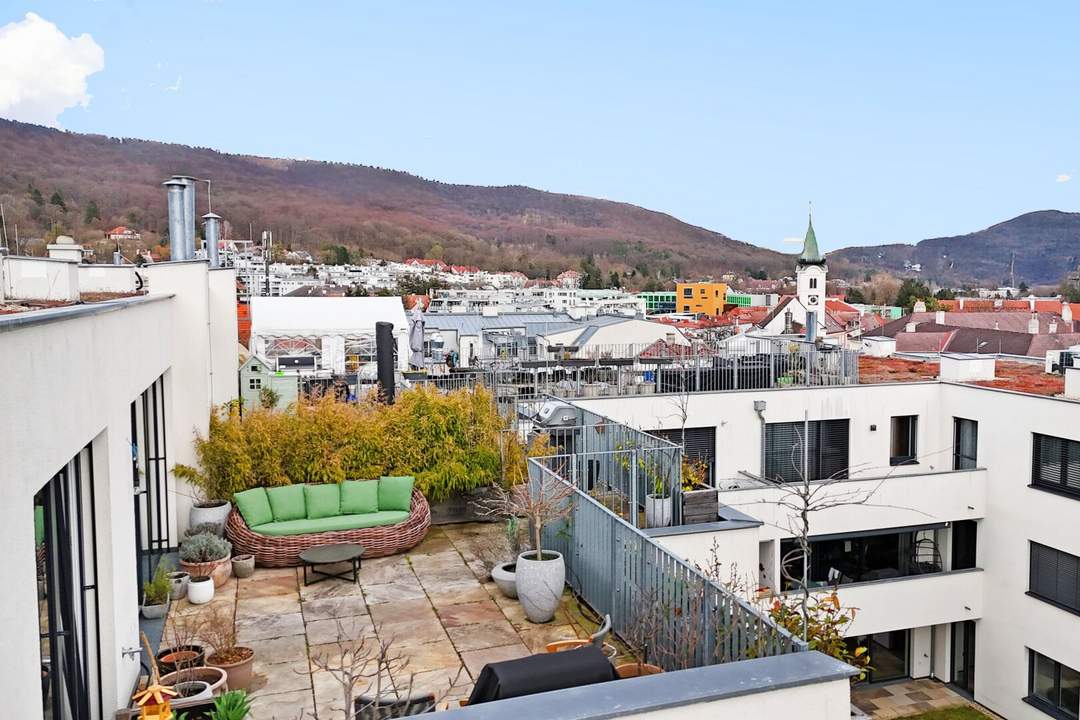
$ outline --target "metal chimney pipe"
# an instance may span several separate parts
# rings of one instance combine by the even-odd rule
[[[170,247],[170,260],[179,261],[189,259],[186,253],[187,247],[187,234],[184,217],[184,209],[186,184],[175,177],[162,183],[168,190],[168,212]]]
[[[204,224],[204,232],[207,251],[207,256],[210,268],[215,268],[220,267],[219,247],[220,235],[220,225],[221,217],[215,213],[209,212],[203,216]]]
[[[196,179],[188,176],[177,176],[172,177],[184,184],[184,198],[183,211],[186,236],[186,248],[185,259],[189,260],[195,258],[196,216]]]
[[[806,314],[806,321],[805,336],[807,342],[815,342],[817,338],[817,333],[818,329],[817,322],[817,315],[816,311],[808,311]]]

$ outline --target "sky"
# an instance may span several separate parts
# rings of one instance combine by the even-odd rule
[[[972,232],[1031,210],[1080,210],[1080,63],[1074,30],[1080,26],[1080,3],[923,2],[883,3],[668,2],[316,2],[7,0],[0,5],[0,116],[76,131],[175,142],[246,154],[351,162],[395,169],[447,182],[492,185],[515,184],[634,203],[760,246],[794,253],[812,201],[817,238],[825,250]]]

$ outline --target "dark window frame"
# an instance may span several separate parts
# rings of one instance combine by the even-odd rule
[[[978,422],[967,418],[954,417],[953,448],[953,470],[967,470],[977,468],[978,444]],[[965,454],[962,449],[964,445],[962,434],[965,427],[970,429],[973,435],[974,455]]]
[[[1038,651],[1028,648],[1028,694],[1023,698],[1024,702],[1049,715],[1064,720],[1074,720],[1078,716],[1061,707],[1061,677],[1063,668],[1075,673],[1080,672]],[[1035,666],[1037,657],[1041,657],[1053,663],[1054,669],[1053,688],[1051,694],[1057,698],[1049,701],[1035,694]]]
[[[1032,471],[1030,487],[1071,497],[1080,498],[1080,442],[1063,438],[1033,432],[1032,447]],[[1042,461],[1044,455],[1056,455],[1058,467],[1056,472],[1049,471]]]
[[[1027,595],[1071,613],[1080,615],[1080,557],[1034,541],[1029,541],[1029,578]]]
[[[890,417],[890,457],[889,462],[890,466],[918,464],[918,415],[903,415]],[[908,453],[902,454],[893,454],[897,421],[903,421],[907,423],[906,434],[906,441]]]
[[[809,421],[809,463],[808,472],[811,481],[847,478],[850,458],[850,419],[817,420]],[[792,459],[801,459],[801,445],[804,422],[800,421],[766,423],[762,436],[763,472],[764,478],[771,481],[796,482],[803,480]]]

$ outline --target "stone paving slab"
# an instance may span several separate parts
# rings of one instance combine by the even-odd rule
[[[408,554],[362,561],[359,585],[343,580],[329,580],[304,587],[299,568],[257,569],[252,578],[228,580],[210,605],[194,606],[183,600],[172,604],[172,616],[195,623],[215,608],[233,612],[239,639],[255,651],[251,720],[316,720],[339,720],[343,698],[340,683],[333,674],[317,667],[314,658],[339,662],[342,648],[362,654],[373,653],[384,641],[406,666],[395,673],[398,686],[431,691],[451,701],[467,698],[483,665],[543,651],[548,641],[586,636],[594,622],[586,615],[561,609],[553,622],[541,626],[528,622],[518,601],[503,597],[487,575],[486,559],[494,548],[506,545],[501,524],[476,523],[433,528],[423,543]],[[371,680],[361,680],[356,692],[367,691]],[[568,592],[563,605],[576,602]]]

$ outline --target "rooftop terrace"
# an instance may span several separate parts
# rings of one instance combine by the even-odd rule
[[[997,359],[995,371],[996,378],[991,381],[973,381],[971,384],[1032,394],[1050,396],[1061,395],[1066,387],[1063,375],[1045,373],[1043,366],[1037,364]],[[859,384],[926,381],[936,379],[940,373],[938,360],[921,360],[859,356]]]

